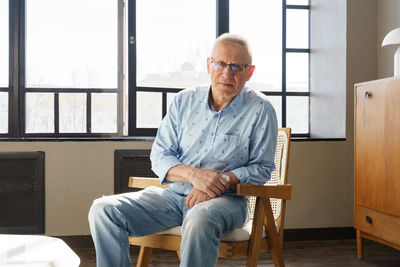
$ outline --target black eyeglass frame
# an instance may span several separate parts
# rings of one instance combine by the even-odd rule
[[[212,57],[210,57],[210,60],[211,64],[218,65],[222,67],[222,68],[220,71],[224,70],[226,67],[227,66],[228,66],[230,70],[234,73],[242,73],[246,70],[245,69],[251,66],[251,64],[229,64],[222,61],[218,61],[216,60]],[[218,70],[216,69],[212,68],[215,70]]]

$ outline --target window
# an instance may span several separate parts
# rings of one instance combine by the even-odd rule
[[[309,136],[309,0],[288,0],[274,1],[252,0],[246,1],[232,0],[57,0],[0,0],[0,38],[5,41],[0,43],[0,137],[47,137],[154,136],[160,123],[176,93],[185,88],[210,81],[206,69],[206,61],[215,38],[225,32],[237,33],[246,37],[252,46],[256,71],[248,85],[268,96],[277,111],[280,127],[292,127],[294,136]]]
[[[18,66],[17,83],[14,79],[9,83],[14,90],[14,95],[19,97],[18,121],[15,125],[19,136],[24,137],[45,136],[49,137],[70,136],[113,136],[122,135],[123,128],[122,111],[123,94],[122,89],[123,66],[122,53],[122,18],[123,0],[38,0],[10,1],[0,0],[3,6],[10,3],[10,9],[6,6],[1,8],[0,12],[21,14],[10,28],[1,21],[0,34],[8,36],[8,32],[20,42],[20,46],[13,45],[13,49],[18,49],[19,58],[10,58],[11,66]],[[4,130],[3,105],[0,111],[0,129],[11,136],[16,135]],[[8,83],[1,75],[0,84]],[[5,96],[1,96],[0,101],[4,101]],[[7,54],[12,49],[6,50]],[[2,14],[1,18],[7,17]]]
[[[176,93],[182,89],[198,84],[207,83],[209,79],[206,69],[206,59],[209,55],[210,48],[216,36],[216,0],[205,0],[201,1],[195,0],[130,0],[128,4],[128,24],[129,38],[134,39],[135,43],[131,42],[128,49],[129,57],[129,89],[130,94],[129,135],[155,135],[157,129],[167,111],[168,104]]]
[[[135,41],[130,44],[128,50],[130,60],[128,65],[129,73],[130,110],[129,135],[155,135],[156,130],[167,110],[168,104],[176,92],[188,87],[209,82],[205,64],[215,37],[225,32],[237,33],[246,37],[252,47],[253,57],[256,71],[247,85],[266,94],[276,110],[280,127],[291,127],[295,136],[309,136],[309,7],[308,0],[291,0],[273,1],[253,0],[243,1],[239,0],[175,1],[151,0],[131,0],[128,15],[128,29],[130,38]]]

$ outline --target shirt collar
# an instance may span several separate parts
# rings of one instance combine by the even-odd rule
[[[237,96],[235,96],[233,100],[229,103],[227,107],[223,108],[231,108],[235,114],[236,115],[238,115],[242,106],[244,101],[244,97],[246,89],[246,86],[244,86]],[[210,108],[209,103],[208,101],[211,90],[211,86],[210,86],[207,94],[205,94],[205,98],[204,101],[206,106],[209,111],[213,111],[214,110]]]

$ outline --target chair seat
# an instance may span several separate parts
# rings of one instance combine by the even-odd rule
[[[252,225],[253,221],[251,219],[247,224],[240,228],[237,228],[232,231],[227,233],[222,236],[221,241],[228,242],[235,242],[246,241],[250,240],[251,231],[252,229]],[[181,226],[177,226],[157,233],[158,234],[164,234],[177,236],[181,236]],[[265,230],[263,230],[262,237],[263,238],[267,237],[266,236]],[[277,229],[279,232],[279,228],[276,222],[275,224]]]

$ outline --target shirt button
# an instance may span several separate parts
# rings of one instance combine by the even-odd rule
[[[215,135],[213,134],[215,133],[211,133],[211,136]]]

